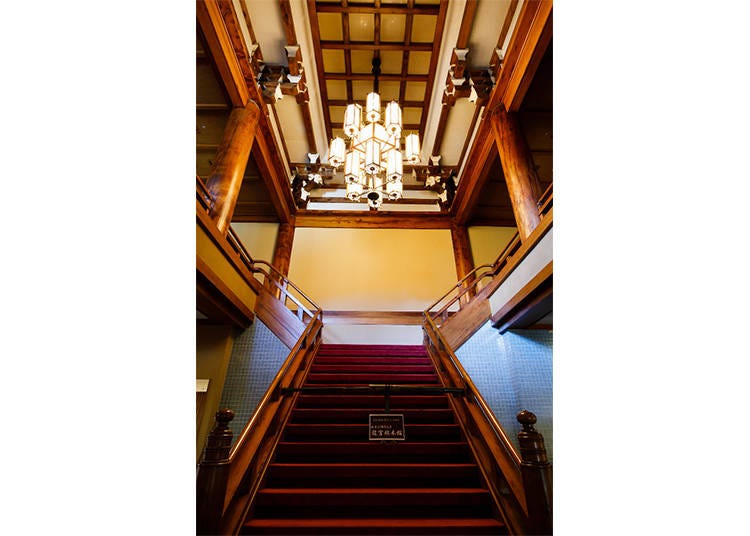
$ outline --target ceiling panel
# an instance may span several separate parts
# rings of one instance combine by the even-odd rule
[[[364,13],[351,13],[348,15],[349,19],[349,39],[352,41],[374,41],[374,26],[375,18],[374,14]]]
[[[323,61],[323,65],[326,72],[331,73],[346,73],[344,52],[343,50],[329,49],[322,49]]]
[[[411,40],[414,43],[420,42],[427,43],[434,41],[437,21],[437,15],[413,15],[413,20]]]
[[[342,15],[338,13],[319,13],[318,15],[320,36],[321,40],[333,40],[338,41],[343,40],[342,19]]]
[[[429,73],[430,61],[432,55],[431,52],[411,51],[409,54],[408,69],[408,73],[411,74],[424,75]]]
[[[343,100],[347,99],[347,93],[346,82],[341,80],[326,80],[326,88],[328,95],[328,99],[339,100]]]
[[[400,14],[381,14],[380,39],[383,42],[403,42],[405,37],[406,15]]]

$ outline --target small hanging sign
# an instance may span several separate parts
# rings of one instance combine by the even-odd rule
[[[392,440],[405,440],[404,418],[403,414],[396,414],[389,413],[385,414],[369,414],[369,440],[373,441]]]

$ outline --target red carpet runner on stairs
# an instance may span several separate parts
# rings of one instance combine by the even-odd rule
[[[390,413],[404,415],[406,440],[386,442],[368,440],[368,417],[370,413],[384,413],[385,395],[355,393],[321,394],[303,391],[299,397],[251,513],[242,528],[246,534],[507,534],[505,527],[493,512],[491,499],[448,401],[448,394],[390,394]],[[441,386],[423,346],[394,346],[322,345],[312,365],[305,387],[362,386],[374,384]]]

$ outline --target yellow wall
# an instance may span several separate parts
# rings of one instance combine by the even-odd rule
[[[474,226],[468,228],[468,233],[475,267],[484,264],[492,264],[518,231],[515,227]]]
[[[232,223],[231,226],[239,237],[242,243],[253,258],[271,263],[273,256],[279,225],[278,223]]]
[[[445,229],[430,230],[296,228],[288,277],[325,310],[396,311],[422,311],[457,282],[450,230]]]
[[[199,459],[206,440],[207,435],[213,425],[214,417],[220,403],[223,386],[231,353],[233,340],[232,327],[217,325],[205,325],[197,324],[196,329],[196,379],[209,379],[206,402],[202,420],[196,423],[197,443],[197,459]]]

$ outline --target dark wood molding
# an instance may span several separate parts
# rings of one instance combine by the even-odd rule
[[[296,208],[291,190],[290,183],[286,174],[281,165],[282,160],[270,129],[266,124],[261,124],[261,130],[257,133],[252,152],[253,157],[268,191],[273,205],[279,219],[283,223],[293,222],[294,215]]]
[[[529,327],[552,311],[553,299],[553,262],[551,261],[500,309],[491,317],[492,325],[502,333],[510,329],[521,329]]]
[[[426,102],[430,102],[432,98],[432,92],[436,76],[438,58],[440,50],[447,12],[448,2],[440,2],[440,8],[437,19],[435,33],[431,49],[430,65],[428,72],[432,74],[427,77],[427,82],[425,92],[425,98]],[[424,133],[428,112],[429,105],[422,113],[419,128],[419,133]],[[413,78],[410,76],[409,81]]]
[[[325,310],[323,316],[324,320],[324,324],[348,324],[371,325],[421,325],[423,322],[423,313],[420,311],[333,311]]]
[[[451,229],[451,219],[448,214],[439,214],[430,212],[422,213],[410,213],[406,212],[398,213],[347,211],[321,211],[299,210],[295,219],[295,227],[334,228],[364,228],[387,229]]]
[[[518,110],[540,62],[552,38],[552,0],[539,0],[532,2],[527,2],[523,5],[497,78],[497,82],[489,101],[488,109],[493,110],[502,103],[508,111],[514,112]]]
[[[209,51],[218,70],[224,86],[234,107],[245,107],[250,97],[244,74],[234,50],[232,41],[223,19],[220,6],[218,0],[197,0],[196,5],[197,22],[208,46]]]
[[[411,7],[402,7],[394,5],[381,5],[380,7],[365,5],[348,4],[346,7],[336,4],[322,3],[315,3],[317,12],[322,13],[354,13],[375,14],[434,15],[439,15],[439,8],[433,5],[423,5]]]

